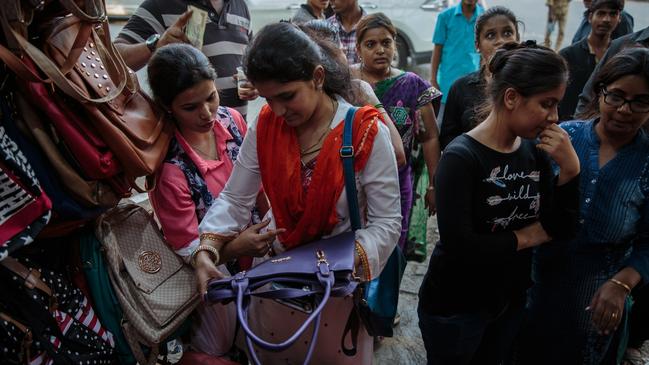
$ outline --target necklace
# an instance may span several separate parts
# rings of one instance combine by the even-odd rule
[[[367,82],[371,85],[373,86],[378,82],[386,79],[390,77],[392,72],[391,65],[388,66],[387,72],[383,75],[381,79],[374,82],[370,81],[367,77],[365,71],[365,67],[363,63],[361,63],[360,68],[360,73],[361,79]]]
[[[327,125],[324,131],[318,139],[316,143],[312,145],[307,148],[301,149],[300,153],[303,157],[304,156],[312,154],[321,150],[321,146],[320,145],[324,138],[330,131],[329,125]],[[336,112],[338,103],[332,98],[330,98],[332,105],[332,110],[333,110],[331,119],[332,119]]]
[[[191,148],[193,149],[205,158],[212,160],[219,160],[218,149],[217,151],[216,145],[214,139],[213,131],[211,131],[210,137],[208,142],[209,144],[208,148],[210,153],[206,153],[205,151],[193,144],[190,144]]]

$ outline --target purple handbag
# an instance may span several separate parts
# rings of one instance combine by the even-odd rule
[[[342,297],[352,294],[357,286],[358,280],[353,277],[355,236],[354,232],[346,232],[339,235],[300,246],[276,256],[254,267],[248,271],[242,271],[231,277],[209,282],[205,300],[211,303],[226,303],[235,300],[238,319],[245,334],[250,356],[255,364],[260,364],[253,347],[253,343],[262,348],[271,351],[282,351],[292,346],[312,322],[314,322],[313,334],[304,364],[309,363],[317,338],[321,312],[330,297]],[[315,296],[317,305],[307,319],[291,337],[280,343],[271,343],[262,339],[252,332],[247,321],[250,299],[253,296],[269,299],[290,299]],[[277,289],[269,289],[266,285],[273,282],[290,286]]]

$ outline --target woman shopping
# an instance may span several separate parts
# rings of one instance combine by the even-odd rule
[[[231,177],[221,194],[207,213],[200,226],[201,238],[195,253],[198,279],[202,292],[210,278],[221,277],[213,261],[218,262],[238,232],[247,224],[256,195],[262,183],[269,198],[271,208],[266,217],[271,220],[269,230],[250,237],[268,244],[268,255],[254,262],[266,260],[272,255],[321,238],[351,230],[349,209],[344,191],[340,154],[343,120],[351,105],[345,100],[350,78],[346,66],[324,55],[319,46],[296,26],[288,23],[277,23],[265,27],[256,35],[245,58],[245,74],[268,104],[262,108],[258,119],[250,128],[242,146]],[[363,228],[356,231],[356,273],[365,281],[378,276],[394,248],[400,233],[399,189],[396,162],[388,131],[379,118],[379,113],[371,106],[356,111],[354,122],[354,140],[356,180]],[[372,360],[372,340],[363,329],[359,335],[357,355],[349,357],[342,353],[341,340],[347,318],[353,306],[353,298],[331,298],[323,311],[313,362],[327,364],[370,364]],[[255,300],[251,304],[249,320],[252,330],[265,340],[275,342],[286,339],[305,320],[306,314],[271,300]],[[260,350],[258,355],[262,363],[300,363],[304,360],[310,337],[309,333],[288,350],[273,353]],[[221,254],[212,254],[213,249]]]
[[[215,84],[216,74],[209,61],[200,51],[189,45],[176,44],[162,47],[153,54],[148,66],[148,78],[154,98],[167,112],[168,119],[175,124],[176,130],[164,162],[157,174],[155,187],[149,194],[151,202],[167,242],[175,252],[189,262],[194,247],[192,241],[198,239],[198,225],[213,202],[219,194],[230,176],[247,128],[242,116],[233,109],[219,106],[219,96]],[[194,322],[191,346],[193,350],[214,358],[226,357],[234,342],[236,319],[233,305],[223,306],[198,306],[198,319]],[[255,246],[239,240],[231,245],[232,257],[264,255],[266,246]],[[255,200],[262,207],[267,207],[265,194],[255,194]],[[249,233],[259,230],[264,224],[250,226]]]

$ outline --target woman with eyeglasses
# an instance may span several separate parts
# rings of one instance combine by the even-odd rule
[[[529,322],[524,330],[519,357],[522,364],[617,364],[623,349],[631,301],[629,295],[633,288],[649,283],[649,138],[641,128],[649,119],[649,49],[637,49],[625,50],[609,60],[595,77],[596,93],[598,97],[593,100],[581,121],[563,123],[561,127],[568,132],[580,160],[581,168],[579,232],[571,241],[557,241],[537,247],[533,261],[533,287],[528,298]]]

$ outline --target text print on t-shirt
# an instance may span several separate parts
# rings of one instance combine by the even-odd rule
[[[537,218],[540,206],[540,195],[538,191],[538,183],[540,180],[540,171],[534,170],[530,172],[522,171],[509,173],[510,165],[506,165],[502,170],[500,166],[493,168],[488,178],[482,180],[488,184],[492,184],[505,191],[500,194],[489,196],[486,201],[489,206],[496,206],[508,201],[513,207],[511,213],[505,217],[496,217],[489,221],[492,225],[492,232],[497,230],[498,227],[505,229],[513,222],[517,220],[528,220]],[[529,203],[518,204],[517,201],[524,202],[529,201]],[[519,211],[525,209],[528,211]]]

